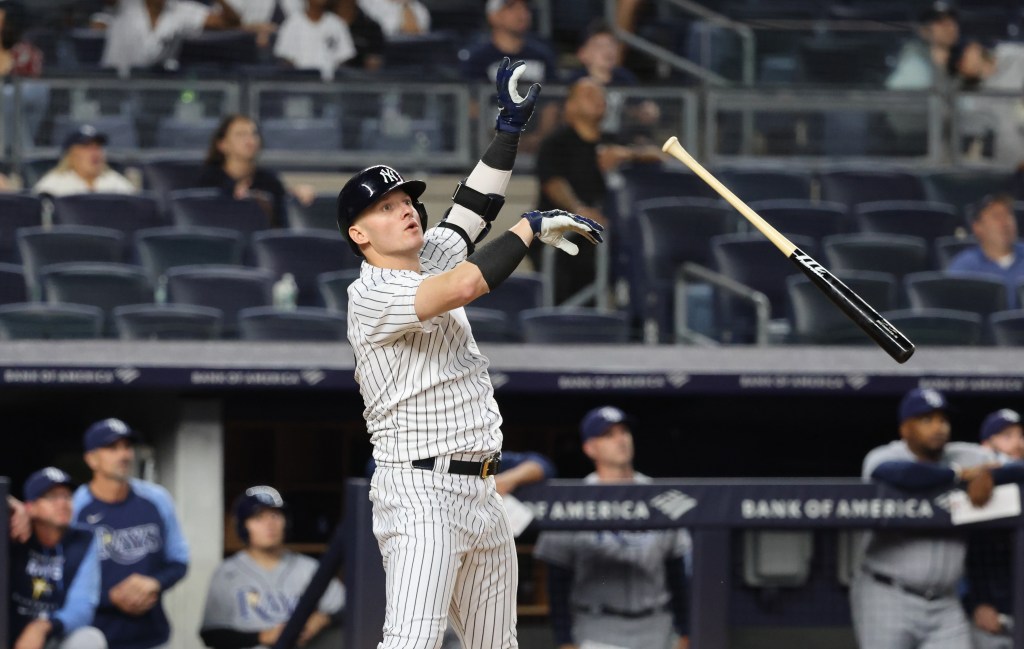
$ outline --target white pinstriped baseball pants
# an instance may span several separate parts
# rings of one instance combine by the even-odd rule
[[[495,487],[494,480],[411,468],[378,465],[371,481],[370,497],[373,504],[373,530],[379,544],[385,569],[387,601],[383,641],[377,649],[439,649],[449,617],[465,649],[516,649],[518,562],[507,514]]]

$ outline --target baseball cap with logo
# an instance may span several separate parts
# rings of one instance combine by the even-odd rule
[[[62,150],[66,151],[71,147],[75,145],[95,143],[105,146],[108,141],[107,135],[99,131],[94,127],[90,125],[82,125],[76,130],[68,133],[63,142]]]
[[[592,410],[587,413],[582,420],[580,426],[581,438],[583,442],[602,435],[613,425],[618,423],[631,424],[631,419],[620,409],[613,406],[603,406]]]
[[[111,445],[122,439],[137,440],[140,436],[119,419],[110,418],[91,424],[84,434],[84,446],[86,452]]]
[[[950,2],[942,0],[937,0],[929,5],[919,14],[918,19],[921,24],[928,24],[946,17],[957,18],[957,12],[955,6]]]
[[[71,477],[63,471],[55,467],[50,466],[37,471],[31,474],[23,485],[23,497],[26,502],[32,502],[39,499],[56,486],[66,486],[70,487],[73,483]]]
[[[899,411],[899,421],[901,422],[936,411],[945,411],[949,409],[948,403],[943,394],[934,389],[922,388],[916,388],[909,391],[900,402]]]
[[[1004,408],[989,414],[984,420],[981,426],[979,435],[980,441],[984,441],[995,435],[1000,433],[1008,427],[1016,425],[1021,425],[1021,417],[1019,413],[1011,409]]]
[[[530,1],[526,0],[488,0],[486,4],[486,13],[489,15],[517,2],[522,2],[528,5]]]

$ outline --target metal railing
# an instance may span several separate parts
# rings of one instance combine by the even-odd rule
[[[723,291],[744,302],[751,304],[755,314],[755,344],[762,347],[768,343],[768,334],[771,306],[768,297],[763,293],[743,284],[728,276],[692,262],[686,262],[679,267],[675,275],[674,292],[674,306],[675,342],[680,343],[688,343],[706,346],[718,346],[719,342],[690,328],[688,320],[687,291],[691,279],[709,284],[717,290]]]

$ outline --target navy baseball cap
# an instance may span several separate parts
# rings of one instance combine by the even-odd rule
[[[72,146],[82,144],[97,143],[104,147],[108,141],[107,135],[99,131],[94,127],[90,125],[81,125],[77,130],[73,131],[66,136],[63,143],[63,150],[66,151]]]
[[[612,406],[603,406],[589,411],[582,420],[580,426],[581,440],[585,442],[590,439],[601,436],[614,424],[621,423],[629,425],[631,421],[630,417],[619,408]]]
[[[1021,425],[1021,417],[1019,413],[1011,409],[1001,409],[988,415],[984,420],[981,426],[979,438],[982,442],[999,433],[1011,426],[1017,425]]]
[[[73,483],[71,477],[63,471],[55,467],[50,466],[37,471],[31,474],[23,485],[23,497],[26,502],[33,502],[43,496],[53,488],[57,486],[66,486],[71,487]]]
[[[84,435],[84,446],[86,452],[111,445],[122,439],[139,440],[139,435],[120,419],[108,418],[93,424],[87,429]]]
[[[909,391],[900,402],[899,411],[899,421],[901,422],[936,411],[945,411],[950,408],[944,395],[937,390],[926,388],[916,388]]]
[[[956,9],[951,2],[947,2],[943,0],[936,0],[923,10],[918,17],[920,23],[927,24],[948,16],[956,20],[957,16]]]

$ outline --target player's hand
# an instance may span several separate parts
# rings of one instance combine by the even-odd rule
[[[522,215],[529,223],[534,235],[540,239],[543,243],[554,246],[571,255],[577,255],[579,250],[577,245],[565,239],[564,235],[571,232],[578,233],[595,245],[604,241],[600,233],[605,229],[597,222],[582,216],[561,210],[539,211],[535,210]]]
[[[273,646],[277,641],[284,627],[284,624],[279,624],[275,626],[259,632],[258,637],[260,645],[268,646]]]
[[[497,68],[496,82],[499,111],[496,122],[496,130],[517,134],[522,132],[533,113],[542,86],[537,83],[533,84],[525,97],[520,95],[517,88],[518,81],[526,69],[524,61],[518,61],[512,65],[509,57],[505,57]]]
[[[51,629],[51,623],[46,620],[37,620],[31,622],[25,627],[13,646],[12,649],[43,649],[46,643],[47,636]]]
[[[9,522],[10,536],[12,540],[23,543],[27,541],[31,535],[31,523],[24,505],[21,501],[9,495],[7,499],[10,516]]]
[[[298,638],[297,643],[299,647],[303,647],[330,624],[330,618],[321,612],[317,611],[311,614]]]
[[[994,487],[994,480],[990,470],[985,470],[977,474],[968,480],[966,490],[969,499],[974,506],[979,507],[984,505],[990,500]]]
[[[676,649],[689,649],[690,645],[688,636],[680,636],[676,644]]]
[[[973,623],[978,628],[992,634],[1000,634],[1003,630],[1003,626],[1000,621],[998,611],[992,606],[988,604],[981,604],[975,608],[973,616]]]

